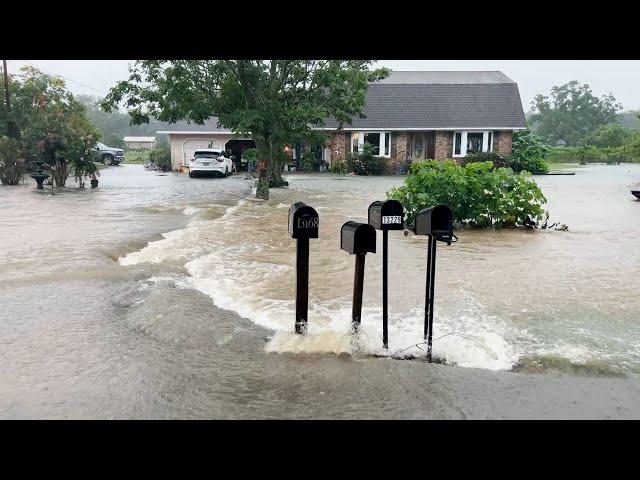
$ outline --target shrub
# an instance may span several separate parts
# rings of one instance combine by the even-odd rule
[[[149,162],[153,162],[159,167],[164,170],[171,170],[171,156],[170,149],[166,148],[154,148],[149,151],[148,158]]]
[[[19,142],[11,137],[0,137],[0,180],[3,185],[17,185],[22,178],[24,171],[24,164],[23,160],[19,158],[21,150]]]
[[[300,160],[300,166],[302,171],[314,171],[318,170],[318,162],[316,158],[314,152],[307,151],[302,153]]]
[[[522,158],[510,156],[508,160],[509,160],[509,167],[516,172],[526,171],[532,174],[541,174],[548,173],[549,167],[547,163],[544,159],[540,158]]]
[[[461,167],[451,160],[444,162],[429,160],[412,163],[410,174],[406,179],[404,186],[390,190],[387,197],[400,201],[407,210],[407,226],[414,223],[416,213],[424,208],[440,204],[447,205],[452,211],[456,222],[473,227],[500,227],[528,225],[533,221],[538,222],[543,219],[545,212],[542,207],[546,200],[538,185],[528,177],[531,175],[527,172],[516,174],[509,168],[494,169],[491,162],[473,162]]]
[[[548,173],[549,169],[548,165],[545,159],[549,154],[550,148],[544,144],[541,138],[528,130],[524,130],[513,133],[512,153],[507,160],[508,166],[517,172],[523,171],[527,171],[533,174],[537,174]]]
[[[330,169],[331,173],[337,174],[340,175],[345,175],[347,172],[347,166],[346,162],[340,160],[336,160],[331,163]]]
[[[249,162],[257,162],[259,161],[261,156],[259,150],[256,148],[248,148],[242,153],[242,157],[248,161]]]
[[[383,175],[387,172],[388,168],[387,158],[373,155],[373,147],[365,142],[362,152],[354,152],[347,155],[346,162],[347,170],[357,175]]]
[[[510,165],[508,159],[496,153],[492,152],[478,152],[476,153],[472,153],[461,159],[459,162],[460,165],[464,166],[470,163],[473,163],[491,161],[493,164],[494,168],[507,167]]]

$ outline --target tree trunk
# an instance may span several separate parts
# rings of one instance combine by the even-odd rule
[[[256,197],[264,200],[269,200],[269,183],[268,176],[265,171],[258,170],[259,174],[257,182]],[[260,159],[267,163],[267,170],[269,167],[269,145],[266,141],[260,140],[255,140],[256,147],[260,154]]]
[[[275,146],[270,142],[269,154],[270,154],[267,173],[270,188],[277,188],[281,187],[288,186],[288,182],[283,179],[282,176],[283,167],[284,167],[279,155],[274,155],[274,150],[279,149],[281,146]]]
[[[55,170],[53,170],[52,175],[55,181],[55,185],[59,187],[64,186],[66,182],[68,175],[67,169],[67,165],[65,162],[64,164],[58,163],[56,166]]]

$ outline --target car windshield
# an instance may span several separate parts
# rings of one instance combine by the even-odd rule
[[[194,158],[217,158],[221,155],[220,152],[216,151],[196,151],[194,154]]]
[[[104,144],[99,142],[96,144],[99,149],[105,149],[109,148]]]

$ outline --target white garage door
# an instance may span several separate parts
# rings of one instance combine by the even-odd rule
[[[210,138],[199,138],[197,139],[189,139],[184,141],[183,146],[183,164],[188,165],[190,160],[193,156],[195,151],[201,149],[206,149],[208,148],[222,150],[223,147],[221,142],[218,140]]]

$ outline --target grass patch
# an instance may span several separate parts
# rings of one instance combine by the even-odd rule
[[[149,150],[132,150],[130,151],[126,151],[124,155],[125,161],[122,163],[127,164],[144,164],[149,162]]]

